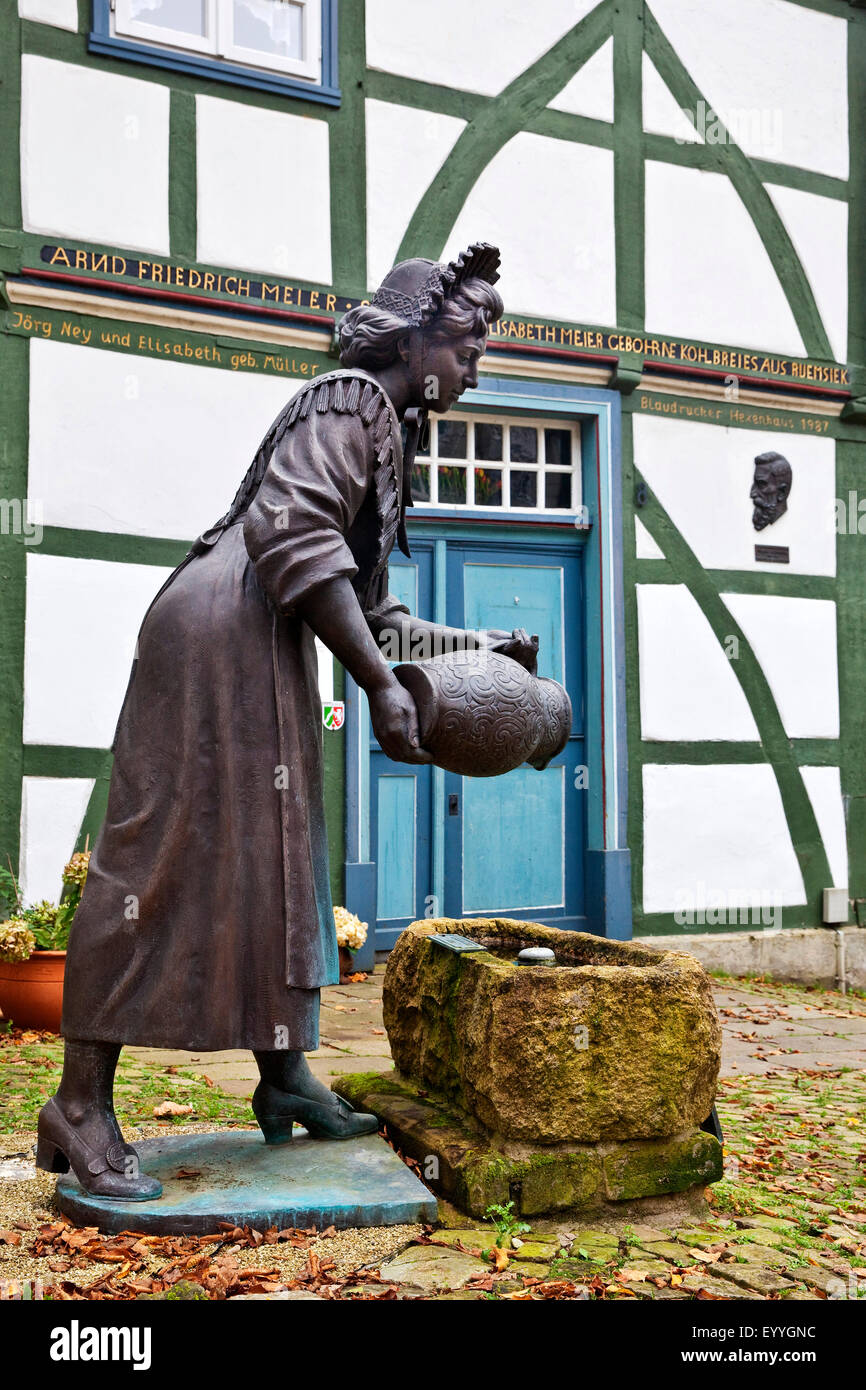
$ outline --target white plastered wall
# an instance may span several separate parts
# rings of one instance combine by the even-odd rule
[[[848,175],[847,71],[847,21],[843,15],[829,15],[786,0],[653,0],[652,12],[705,99],[724,117],[738,122],[740,147],[751,157],[776,161],[844,178]]]
[[[685,741],[714,740],[743,741],[758,739],[758,731],[730,661],[692,595],[684,585],[637,584],[638,609],[641,731],[643,739]]]
[[[613,60],[613,39],[609,38],[599,49],[575,74],[549,106],[554,109],[607,122],[613,122],[614,115]]]
[[[645,131],[670,137],[682,144],[703,143],[702,134],[678,104],[645,50],[642,56],[642,91],[643,127]]]
[[[848,889],[848,865],[847,836],[839,767],[810,766],[799,769],[811,801],[827,856],[831,874],[832,884],[824,885]]]
[[[21,162],[23,226],[25,230],[165,254],[169,252],[168,201],[169,87],[25,53],[22,58]]]
[[[635,535],[636,555],[637,559],[664,559],[664,553],[655,541],[639,517],[635,516]]]
[[[18,12],[20,18],[47,24],[56,27],[74,31],[78,30],[78,0],[18,0]]]
[[[226,510],[269,424],[306,379],[247,373],[170,358],[166,360],[41,339],[30,340],[29,497],[39,502],[42,525],[189,541],[213,524]],[[152,567],[33,556],[38,563],[28,571],[25,741],[109,747],[141,618],[167,571]],[[333,655],[317,641],[320,692],[324,701],[334,698]],[[91,692],[87,665],[80,656],[73,636],[83,630],[95,645],[98,679]],[[71,676],[71,701],[55,679],[59,651]],[[101,625],[110,637],[107,647],[91,629]],[[111,595],[117,573],[119,589]]]
[[[451,258],[473,241],[484,239],[501,247],[504,279],[507,270],[507,306],[510,311],[607,325],[616,321],[613,201],[613,160],[612,151],[525,133],[513,137],[486,167],[471,191],[446,243],[444,259]]]
[[[163,360],[59,342],[31,339],[30,352],[29,494],[42,502],[44,525],[190,540],[212,525],[226,510],[272,420],[303,381],[173,360]],[[226,363],[232,354],[221,348]]]
[[[830,438],[730,429],[710,424],[638,415],[634,416],[634,462],[705,569],[775,570],[830,576],[835,575],[835,445]],[[736,893],[780,891],[779,904],[803,902],[801,882],[771,768],[694,765],[684,768],[650,765],[644,771],[644,910],[676,911],[690,893],[696,906],[736,907]],[[745,702],[725,653],[682,585],[638,585],[641,720],[643,738],[680,740],[730,738],[754,741],[757,731],[747,711],[751,732],[736,727]],[[836,608],[832,600],[722,592],[722,598],[746,636],[767,679],[789,738],[836,738],[839,732]],[[836,885],[847,882],[845,831],[838,768],[802,769]],[[788,511],[779,522],[759,533],[753,529],[750,493],[755,456],[773,449],[785,454],[795,471]],[[792,564],[766,566],[754,560],[755,542],[789,545]],[[756,807],[769,818],[763,831],[752,825]],[[638,533],[638,554],[652,558],[647,539]],[[685,654],[692,653],[701,671],[690,668]],[[749,843],[754,828],[758,853]]]
[[[406,0],[366,0],[366,60],[371,67],[432,83],[492,95],[499,93],[597,5],[597,0],[544,0],[544,4],[532,6],[518,0],[437,0],[435,7],[425,4],[406,5]]]
[[[72,854],[94,784],[94,779],[73,778],[24,777],[23,781],[20,832],[19,880],[23,898],[28,903],[40,900],[58,901],[62,888],[61,875],[63,867]]]
[[[634,462],[704,568],[773,572],[835,576],[835,445],[832,438],[791,431],[755,431],[636,413],[634,419]],[[781,452],[792,465],[793,479],[787,511],[777,522],[757,533],[752,524],[753,506],[749,496],[754,473],[754,457],[769,451]],[[788,546],[791,560],[787,565],[761,563],[754,558],[755,543]]]
[[[647,330],[707,342],[721,342],[797,356],[804,355],[804,344],[767,252],[752,219],[727,176],[718,173],[648,160],[646,164],[646,236],[645,277]]]
[[[848,207],[846,201],[768,183],[767,189],[793,242],[794,247],[811,287],[819,314],[830,341],[833,357],[840,362],[847,362],[848,275]]]
[[[647,766],[643,769],[644,836],[643,905],[647,913],[676,911],[690,902],[696,908],[731,907],[764,901],[782,906],[804,903],[805,892],[773,770],[766,764]]]
[[[722,598],[742,629],[765,674],[789,738],[839,738],[839,704],[835,601],[778,595],[723,593]]]
[[[156,566],[28,554],[27,567],[23,734],[25,743],[109,749],[131,669],[138,631],[148,606],[172,570]]]
[[[196,99],[198,257],[200,261],[310,280],[324,285],[331,282],[329,147],[329,127],[325,120],[262,109],[232,101],[198,95]]]
[[[366,105],[367,227],[368,286],[375,289],[393,264],[409,218],[467,122],[442,114],[369,99]]]

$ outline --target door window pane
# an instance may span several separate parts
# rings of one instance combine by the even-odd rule
[[[512,462],[523,463],[536,463],[538,456],[538,446],[537,431],[534,427],[516,426],[511,426],[510,433],[510,457]]]
[[[559,429],[545,429],[545,461],[550,466],[570,468],[572,463],[571,450],[571,430]]]
[[[546,473],[545,478],[545,505],[549,508],[562,508],[569,509],[571,505],[571,473]]]
[[[467,455],[467,426],[465,422],[450,420],[443,420],[438,423],[438,451],[440,457],[457,458],[465,459]]]
[[[443,505],[466,504],[466,467],[448,466],[444,467],[440,466],[438,470],[438,501]]]
[[[130,19],[177,33],[204,37],[206,33],[206,0],[130,0]]]
[[[536,472],[525,470],[516,470],[512,468],[510,476],[510,495],[511,505],[515,507],[526,507],[535,508],[537,504],[537,486],[538,476]]]
[[[475,503],[479,506],[502,506],[502,472],[498,469],[486,469],[476,468],[475,473]]]
[[[502,450],[503,430],[501,424],[483,423],[475,423],[475,458],[479,460],[500,461],[503,456]]]
[[[258,52],[288,58],[303,58],[303,16],[301,6],[289,0],[233,0],[234,36],[235,45]]]

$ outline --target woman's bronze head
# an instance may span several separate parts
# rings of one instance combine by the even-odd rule
[[[483,351],[489,326],[503,314],[502,300],[493,286],[499,259],[498,250],[479,242],[448,265],[418,258],[398,264],[389,273],[370,304],[358,306],[347,313],[340,325],[340,360],[345,367],[358,367],[372,372],[403,361],[418,404],[442,413],[466,390],[477,383],[477,362]]]

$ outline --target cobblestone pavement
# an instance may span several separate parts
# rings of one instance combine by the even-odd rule
[[[50,1177],[32,1169],[33,1128],[38,1108],[56,1084],[61,1052],[57,1040],[33,1034],[1,1042],[4,1079],[0,1093],[0,1183],[0,1282],[41,1278],[69,1297],[182,1296],[188,1274],[193,1296],[287,1299],[726,1299],[804,1300],[866,1297],[866,1183],[863,1135],[866,1118],[866,1000],[837,993],[725,978],[716,981],[716,997],[724,1032],[723,1064],[717,1103],[726,1138],[725,1178],[709,1190],[710,1207],[677,1224],[654,1217],[624,1221],[538,1221],[516,1237],[468,1219],[441,1202],[439,1226],[331,1233],[231,1233],[215,1262],[195,1238],[177,1238],[164,1247],[116,1246],[123,1238],[95,1237],[76,1247],[80,1234],[58,1222]],[[179,1124],[198,1129],[252,1123],[246,1103],[257,1081],[253,1058],[246,1053],[192,1054],[133,1048],[124,1051],[118,1078],[118,1110],[129,1139],[159,1132],[152,1119],[154,1105],[168,1096],[186,1104]],[[346,1070],[386,1070],[391,1066],[381,1015],[382,967],[370,979],[323,991],[320,1047],[310,1064],[325,1083]]]

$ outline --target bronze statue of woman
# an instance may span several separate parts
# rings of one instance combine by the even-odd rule
[[[315,1137],[347,1138],[376,1129],[375,1117],[357,1113],[313,1077],[303,1053],[318,1047],[319,990],[338,980],[338,954],[329,885],[322,784],[322,729],[314,636],[318,636],[367,694],[374,733],[389,758],[414,764],[431,760],[419,743],[417,710],[376,645],[383,628],[433,629],[387,596],[387,560],[396,540],[408,554],[405,526],[412,458],[427,409],[442,413],[475,385],[489,325],[501,315],[496,248],[477,242],[448,265],[415,258],[393,268],[370,304],[349,310],[340,327],[342,368],[306,383],[273,422],[227,514],[197,541],[153,602],[145,618],[116,735],[108,807],[69,940],[63,1016],[64,1070],[57,1093],[40,1111],[37,1164],[51,1171],[73,1170],[86,1191],[105,1197],[145,1200],[160,1196],[160,1184],[140,1173],[135,1150],[124,1141],[113,1110],[113,1075],[123,1043],[199,1051],[252,1049],[261,1075],[252,1106],[268,1143],[288,1141],[296,1119]],[[536,651],[524,632],[475,634],[475,639],[532,667]],[[453,631],[435,629],[447,643]]]

